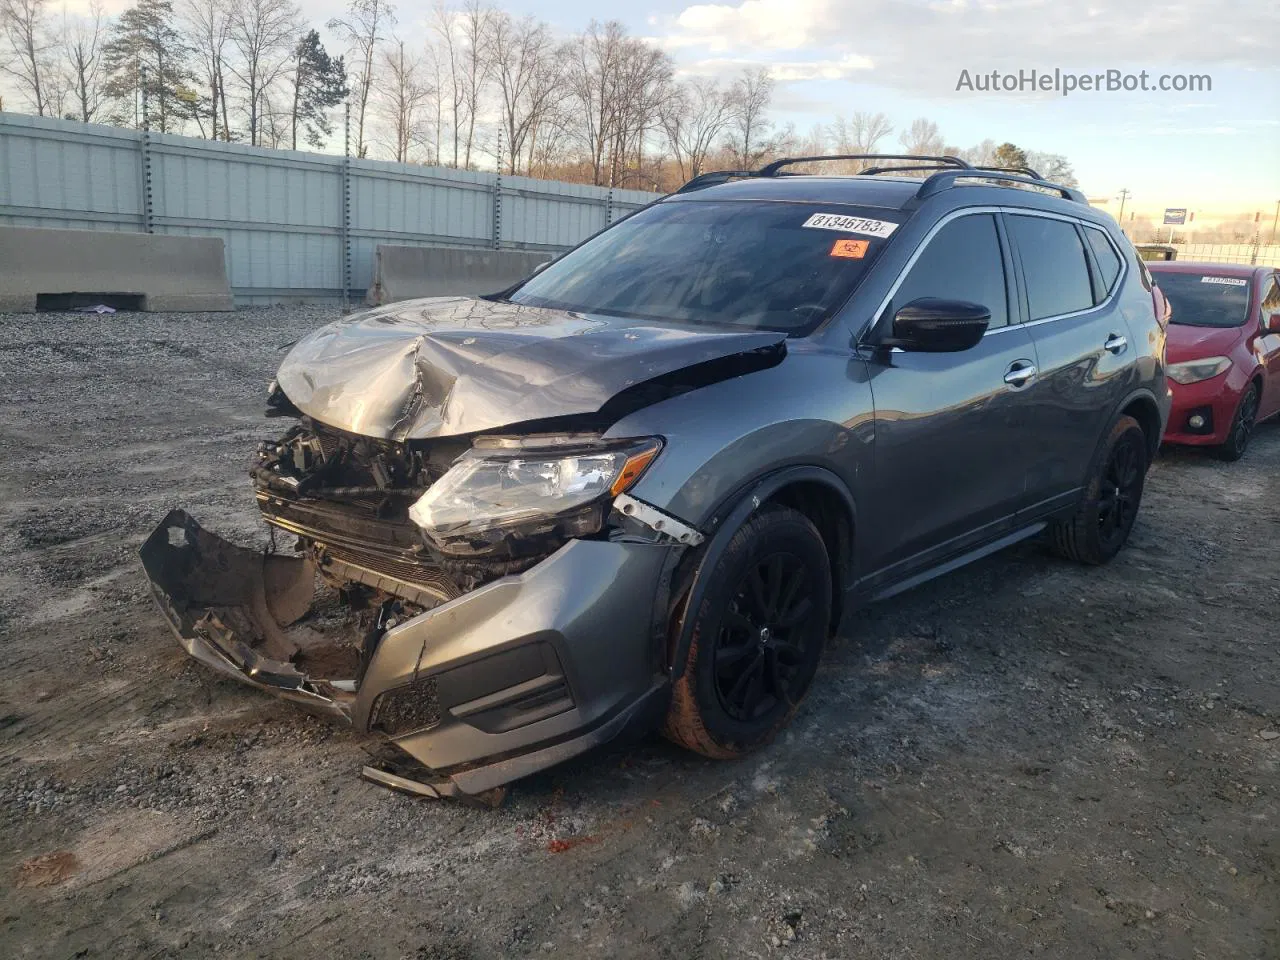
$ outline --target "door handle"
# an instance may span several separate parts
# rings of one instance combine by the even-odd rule
[[[1037,369],[1030,361],[1020,360],[1012,363],[1004,376],[1004,382],[1016,389],[1027,386],[1037,375]]]
[[[1104,343],[1104,348],[1113,354],[1119,354],[1124,351],[1127,346],[1127,338],[1116,334],[1111,334]]]

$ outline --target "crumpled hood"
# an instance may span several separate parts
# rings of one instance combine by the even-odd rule
[[[694,365],[778,345],[785,340],[785,333],[671,326],[468,298],[434,298],[397,303],[331,323],[298,341],[281,365],[276,381],[298,410],[329,426],[380,439],[411,440],[471,433],[549,417],[594,413],[623,389]]]

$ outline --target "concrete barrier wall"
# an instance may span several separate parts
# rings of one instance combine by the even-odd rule
[[[413,245],[559,254],[616,220],[658,198],[657,194],[467,171],[254,147],[49,118],[0,113],[0,225],[211,237],[224,240],[228,275],[235,301],[242,304],[358,298],[372,285],[376,245]]]
[[[234,306],[227,278],[223,242],[220,238],[151,235],[153,234],[11,227],[0,227],[0,311],[35,311],[39,294],[108,294],[141,295],[144,309],[154,311],[226,311]]]
[[[423,297],[442,296],[478,295],[498,292],[529,276],[538,265],[552,259],[551,254],[525,251],[480,250],[463,248],[423,247],[379,244],[376,249],[373,282],[367,291],[367,302],[376,305]]]

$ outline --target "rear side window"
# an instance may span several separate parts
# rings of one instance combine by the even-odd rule
[[[1010,215],[1008,222],[1020,255],[1026,284],[1031,320],[1038,320],[1089,309],[1094,305],[1092,287],[1084,249],[1076,229],[1070,222],[1039,217]]]
[[[1122,264],[1120,258],[1102,230],[1086,226],[1084,231],[1101,274],[1101,294],[1099,301],[1110,294],[1121,271]]]
[[[990,329],[1008,325],[1008,309],[1003,256],[993,216],[989,214],[963,216],[944,225],[928,244],[907,274],[893,299],[892,310],[896,311],[914,300],[925,297],[968,301],[988,307],[991,314]]]

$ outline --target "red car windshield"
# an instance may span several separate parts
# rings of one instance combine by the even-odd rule
[[[1247,317],[1250,298],[1250,287],[1248,279],[1209,272],[1202,273],[1181,273],[1153,271],[1156,281],[1172,307],[1171,323],[1188,326],[1223,328],[1242,326]]]

